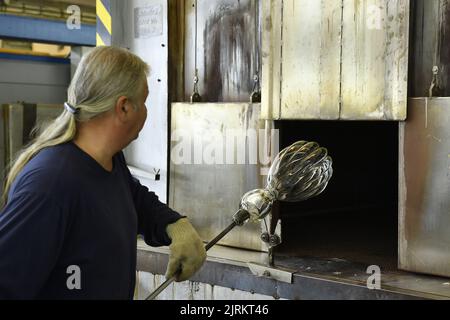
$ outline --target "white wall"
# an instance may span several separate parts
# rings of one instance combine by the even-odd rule
[[[150,173],[155,169],[160,170],[161,180],[159,181],[141,179],[141,183],[156,193],[161,201],[166,202],[167,198],[167,172],[168,124],[168,47],[167,0],[139,0],[119,1],[115,0],[112,4],[113,32],[113,45],[127,48],[132,52],[136,54],[149,64],[152,70],[148,79],[149,95],[147,102],[148,118],[139,138],[124,151],[128,164]]]

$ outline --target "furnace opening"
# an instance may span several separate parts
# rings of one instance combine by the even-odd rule
[[[283,243],[275,249],[275,256],[327,258],[335,258],[372,265],[378,265],[386,269],[397,269],[398,213],[398,132],[399,126],[397,122],[384,122],[312,121],[280,121],[275,124],[280,131],[280,150],[299,140],[315,141],[327,148],[333,160],[334,175],[328,187],[322,195],[301,203],[281,203],[277,209],[282,221],[282,233]]]

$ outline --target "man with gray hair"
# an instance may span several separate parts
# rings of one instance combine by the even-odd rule
[[[147,115],[146,101],[149,93],[147,82],[149,66],[138,57],[124,49],[109,47],[97,47],[82,59],[69,88],[65,111],[28,146],[21,153],[13,163],[7,177],[0,220],[0,299],[132,299],[135,285],[137,234],[143,235],[146,243],[152,246],[170,245],[171,253],[166,275],[181,281],[188,279],[201,267],[206,257],[203,242],[187,219],[160,202],[155,194],[142,185],[129,172],[122,150],[137,137],[145,122]],[[73,273],[78,273],[79,278],[74,282]]]

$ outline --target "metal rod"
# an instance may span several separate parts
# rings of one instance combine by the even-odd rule
[[[255,30],[254,29],[255,37],[255,73],[259,78],[260,70],[260,33],[259,8],[260,4],[259,0],[255,0],[254,2],[255,10],[254,14],[255,14],[254,18],[255,22],[254,26]]]
[[[233,217],[233,222],[215,238],[206,245],[204,249],[208,250],[233,229],[237,225],[242,226],[250,217],[249,208],[257,208],[257,210],[252,212],[253,220],[259,220],[263,219],[268,215],[274,201],[278,200],[291,201],[303,201],[320,194],[324,191],[333,173],[332,164],[332,159],[328,156],[328,152],[325,148],[321,148],[316,142],[298,141],[283,150],[276,157],[269,170],[266,189],[259,189],[253,190],[245,194],[241,200],[240,208]],[[175,276],[165,282],[152,294],[146,299],[149,300],[153,299],[171,283],[173,283]],[[269,250],[269,260],[273,262],[273,250]]]
[[[235,221],[233,221],[228,227],[224,229],[221,233],[208,243],[205,246],[205,250],[207,251],[212,247],[226,235],[237,225]],[[168,279],[159,286],[153,293],[148,296],[145,300],[153,300],[172,283],[174,282],[175,278],[175,276]]]
[[[207,251],[213,246],[226,235],[237,225],[236,222],[233,221],[229,226],[220,233],[217,237],[212,240],[205,246],[205,250]]]
[[[145,299],[147,300],[153,300],[163,291],[175,280],[175,277],[173,277],[168,279],[163,283],[150,295]]]
[[[195,0],[195,5],[194,3],[195,9],[195,46],[194,56],[195,62],[195,74],[197,78],[198,76],[198,70],[197,61],[198,37],[198,9],[197,0]]]

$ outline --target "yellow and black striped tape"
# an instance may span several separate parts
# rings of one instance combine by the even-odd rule
[[[96,46],[107,46],[111,45],[112,35],[112,28],[111,9],[110,0],[96,0],[96,13],[97,17],[96,38]]]

